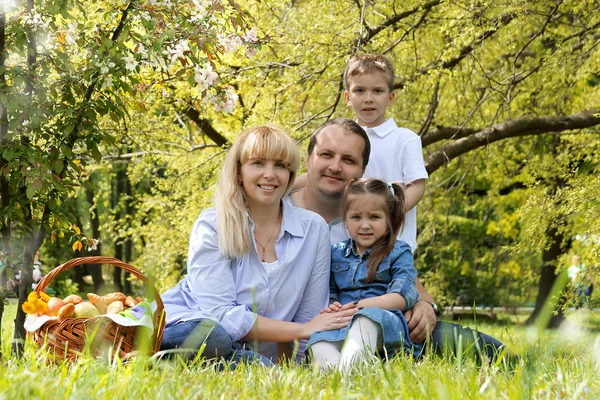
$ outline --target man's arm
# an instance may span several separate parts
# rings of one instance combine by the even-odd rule
[[[434,300],[426,291],[419,279],[417,277],[416,282],[416,288],[419,295],[419,300],[411,309],[406,311],[404,314],[408,324],[411,340],[416,343],[422,343],[427,337],[435,328],[437,321],[435,313],[432,307],[428,302],[434,302]]]

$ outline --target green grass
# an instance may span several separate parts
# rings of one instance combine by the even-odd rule
[[[512,372],[490,365],[479,367],[469,360],[449,360],[427,355],[420,363],[398,358],[386,363],[363,365],[348,374],[330,373],[324,374],[310,367],[286,366],[266,368],[255,365],[243,365],[234,371],[215,372],[213,366],[200,363],[189,365],[174,361],[154,361],[147,359],[138,359],[127,364],[82,358],[75,364],[52,364],[47,362],[43,353],[29,345],[22,359],[11,357],[9,351],[13,320],[16,306],[10,305],[6,311],[2,324],[4,362],[0,363],[0,399],[172,399],[212,398],[227,399],[249,398],[272,399],[288,398],[323,399],[351,398],[366,399],[388,398],[447,399],[524,399],[528,398],[551,399],[587,399],[600,398],[600,339],[596,342],[597,334],[586,330],[585,326],[597,327],[599,317],[580,312],[569,317],[569,327],[539,335],[524,326],[480,324],[480,329],[500,339],[522,356],[522,361]]]

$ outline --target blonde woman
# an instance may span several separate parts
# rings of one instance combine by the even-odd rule
[[[300,340],[299,360],[303,357],[304,343],[314,332],[344,328],[358,308],[351,308],[339,313],[318,313],[328,304],[330,259],[329,230],[325,221],[316,213],[292,206],[285,197],[291,190],[300,162],[299,152],[294,141],[281,129],[269,126],[259,126],[246,131],[238,138],[229,151],[220,174],[216,198],[216,207],[204,210],[194,225],[189,242],[187,274],[177,286],[163,294],[167,317],[162,349],[183,349],[194,357],[204,342],[203,356],[208,357],[230,357],[234,348],[234,358],[256,357],[268,364],[277,360],[278,354],[289,354],[289,343]]]

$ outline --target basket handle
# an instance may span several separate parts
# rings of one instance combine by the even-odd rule
[[[142,281],[145,285],[149,285],[152,289],[157,306],[154,316],[156,329],[155,333],[157,338],[156,349],[160,346],[164,329],[164,306],[159,293],[155,287],[150,282],[137,268],[120,260],[111,257],[97,256],[85,257],[75,258],[55,268],[42,278],[34,290],[39,293],[45,290],[53,279],[59,274],[82,264],[108,264],[123,269],[132,274]]]

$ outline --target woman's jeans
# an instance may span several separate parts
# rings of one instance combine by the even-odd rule
[[[180,322],[165,328],[160,348],[161,351],[174,350],[172,354],[179,354],[182,358],[193,359],[198,356],[198,351],[203,350],[200,356],[209,359],[220,358],[229,363],[233,368],[243,361],[250,362],[255,361],[259,361],[268,366],[274,365],[269,359],[257,353],[248,350],[240,349],[234,349],[234,345],[228,333],[218,322],[208,319],[196,319],[194,320]]]

